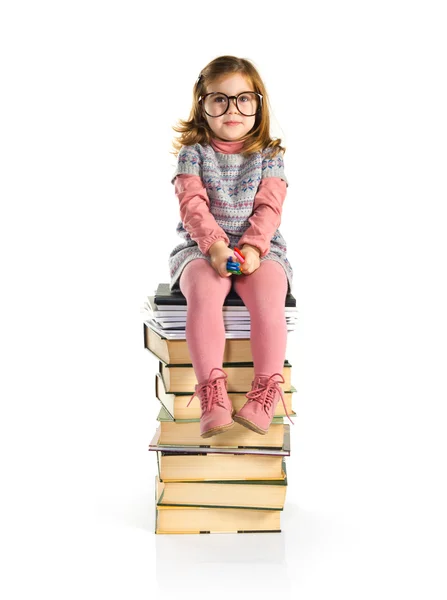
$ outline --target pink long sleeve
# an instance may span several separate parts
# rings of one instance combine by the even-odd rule
[[[261,180],[254,201],[253,213],[249,218],[250,226],[244,233],[240,239],[238,245],[239,249],[244,244],[249,244],[258,248],[261,252],[261,257],[265,256],[270,250],[270,242],[281,222],[282,207],[286,196],[287,189],[287,185],[285,181],[278,177],[268,177]]]
[[[210,211],[210,202],[205,188],[199,175],[180,174],[175,177],[175,193],[179,199],[181,219],[186,230],[190,235],[192,240],[196,242],[201,252],[206,255],[211,245],[217,241],[222,240],[229,244],[229,239],[225,232],[217,223],[214,217]]]

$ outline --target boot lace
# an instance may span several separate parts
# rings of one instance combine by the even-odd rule
[[[221,380],[227,379],[227,375],[221,368],[213,368],[210,372],[208,380],[197,385],[194,393],[191,397],[187,405],[188,408],[192,400],[196,396],[199,398],[202,412],[211,411],[214,405],[216,404],[226,408],[225,400],[222,393],[222,387],[217,383]],[[210,377],[214,370],[220,371],[224,374]]]
[[[280,373],[275,373],[269,377],[267,381],[263,384],[258,378],[257,387],[246,394],[248,401],[256,401],[260,403],[267,414],[269,413],[272,407],[275,396],[277,392],[279,393],[287,416],[291,423],[294,424],[287,410],[282,390],[278,383],[284,383],[285,381],[283,377]],[[276,375],[280,377],[281,381],[272,380]]]

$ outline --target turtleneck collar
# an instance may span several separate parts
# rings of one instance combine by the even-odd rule
[[[225,141],[214,138],[210,138],[210,143],[214,150],[219,153],[227,154],[240,153],[241,150],[244,144],[244,141]]]

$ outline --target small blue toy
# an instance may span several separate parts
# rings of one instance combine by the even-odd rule
[[[240,269],[240,263],[238,262],[233,261],[233,257],[228,257],[227,262],[226,268],[228,272],[231,272],[232,274],[241,275],[243,274]]]

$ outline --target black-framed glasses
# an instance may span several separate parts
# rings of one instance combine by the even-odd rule
[[[240,93],[236,96],[228,96],[223,93],[212,92],[199,97],[198,102],[202,103],[205,113],[211,117],[217,117],[221,116],[227,112],[230,105],[230,100],[234,98],[238,111],[245,116],[254,116],[261,109],[263,96],[256,92],[249,91]]]

